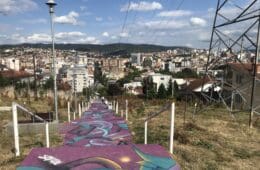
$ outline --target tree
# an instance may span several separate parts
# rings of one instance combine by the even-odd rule
[[[117,83],[113,84],[110,84],[108,85],[107,94],[111,96],[115,96],[123,94],[122,93],[122,91]]]
[[[54,81],[53,77],[51,77],[45,82],[44,86],[43,84],[44,89],[53,89],[54,87]]]
[[[163,99],[167,97],[167,92],[165,87],[163,83],[161,84],[160,85],[158,91],[157,96],[159,99]]]
[[[147,79],[146,77],[143,82],[143,94],[145,94],[146,99],[152,99],[156,97],[156,92],[153,81],[149,81],[148,77]]]
[[[167,93],[167,97],[174,97],[172,96],[173,92],[173,86],[172,79],[170,79],[168,83]]]
[[[178,85],[176,81],[174,81],[173,85],[174,83],[173,88],[173,97],[178,100],[179,100],[180,96],[179,93],[179,89]]]
[[[122,88],[125,83],[129,83],[133,80],[134,80],[135,77],[140,77],[142,72],[138,71],[137,69],[133,69],[133,71],[131,72],[129,72],[129,74],[125,76],[126,77],[120,79],[117,81]]]
[[[197,73],[191,69],[190,68],[186,68],[184,69],[180,72],[175,73],[173,76],[173,77],[182,78],[198,78],[199,77]]]
[[[145,58],[143,62],[143,67],[152,67],[152,60],[149,58]]]
[[[10,85],[11,83],[11,81],[10,80],[6,78],[1,75],[0,76],[0,87],[4,87]]]

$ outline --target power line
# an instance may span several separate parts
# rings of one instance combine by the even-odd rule
[[[184,2],[184,0],[181,0],[179,4],[177,6],[175,10],[180,10],[180,9],[182,6]],[[157,41],[158,37],[158,34],[157,37],[155,33],[157,32],[155,31],[154,30],[153,35],[155,35],[153,40],[151,44],[155,43]],[[168,25],[170,23],[171,19],[169,19],[168,21],[167,19],[166,25]],[[163,22],[163,21],[162,19],[161,22],[159,24],[160,26]]]
[[[125,28],[128,16],[129,12],[130,6],[131,1],[129,0],[128,1],[128,5],[124,20],[120,34],[124,33]],[[120,44],[122,37],[122,35],[118,35],[120,36],[118,44],[119,43]]]

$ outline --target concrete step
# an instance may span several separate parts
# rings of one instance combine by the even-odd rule
[[[154,144],[148,145],[130,145],[108,146],[98,147],[94,146],[90,147],[78,147],[62,146],[55,148],[41,148],[33,149],[30,153],[17,169],[19,170],[36,169],[65,169],[85,170],[89,169],[98,170],[110,170],[114,169],[133,170],[179,170],[180,168],[179,166],[167,151],[162,147],[158,145]]]

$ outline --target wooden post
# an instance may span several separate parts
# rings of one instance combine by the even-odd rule
[[[45,126],[46,140],[46,146],[48,149],[50,145],[49,140],[49,123],[47,122],[46,121]]]
[[[174,124],[175,110],[175,103],[172,103],[171,110],[171,119],[170,134],[170,153],[173,154],[173,148],[174,134]]]
[[[126,108],[125,113],[126,117],[126,121],[128,121],[128,100],[126,100]]]
[[[145,121],[145,125],[144,136],[144,144],[147,144],[147,131],[148,121]]]
[[[17,111],[17,107],[15,103],[13,101],[12,105],[12,109],[13,123],[14,136],[15,150],[15,156],[20,156],[20,152],[19,141],[19,133],[18,126]]]
[[[81,111],[81,106],[79,102],[78,106],[79,110],[79,117],[80,119],[82,114]]]
[[[70,115],[70,102],[68,100],[68,122],[72,121],[71,120]]]

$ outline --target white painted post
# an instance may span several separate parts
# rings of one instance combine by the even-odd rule
[[[125,111],[121,110],[121,115],[122,119],[124,116],[124,112]]]
[[[85,110],[84,106],[84,102],[82,100],[81,107],[81,111],[84,112]]]
[[[82,115],[81,110],[81,106],[79,102],[78,106],[79,110],[79,118],[81,118],[81,113]]]
[[[76,117],[76,114],[74,110],[73,114],[73,118],[75,121]]]
[[[49,123],[47,122],[46,121],[45,126],[46,140],[46,146],[48,149],[50,145],[49,140]]]
[[[113,100],[113,109],[115,112],[115,100]]]
[[[230,107],[232,113],[233,110],[233,106],[234,96],[234,92],[232,90],[231,99],[231,106]]]
[[[128,121],[128,100],[126,100],[126,108],[125,112],[126,116],[126,121]]]
[[[171,119],[170,134],[170,153],[173,154],[173,148],[174,134],[174,124],[175,110],[175,103],[172,103],[171,110]]]
[[[118,100],[116,103],[116,114],[119,114],[118,105]]]
[[[72,121],[71,120],[70,115],[70,102],[68,100],[68,122]]]
[[[148,121],[145,121],[145,125],[144,138],[144,144],[147,144],[147,131]]]
[[[15,151],[15,156],[20,156],[19,140],[19,136],[18,125],[17,110],[16,102],[15,104],[13,101],[12,105],[12,109],[13,123],[14,135]]]
[[[197,103],[195,103],[193,112],[192,117],[193,120],[196,113],[197,107]]]

